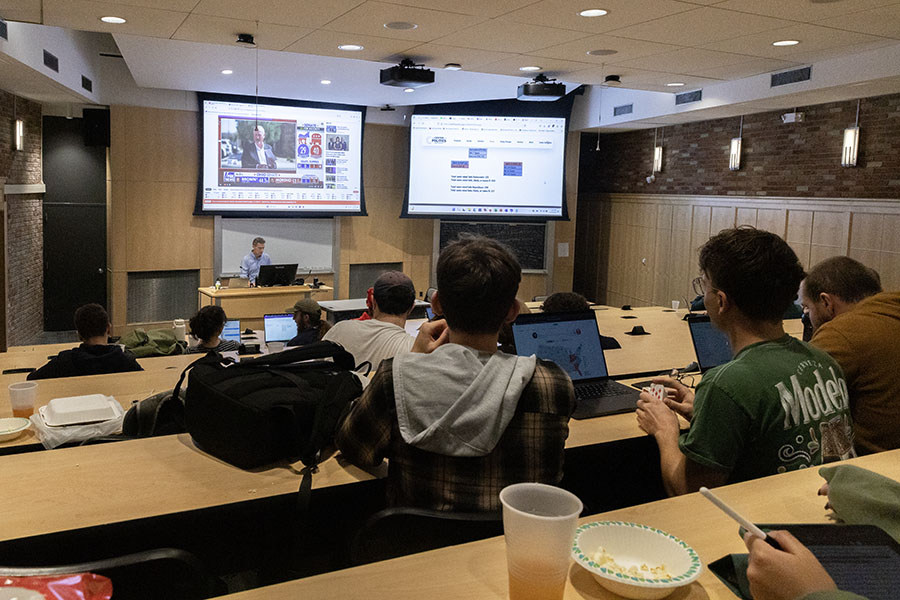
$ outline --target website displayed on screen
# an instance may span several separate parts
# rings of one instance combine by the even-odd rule
[[[218,213],[239,212],[296,212],[358,213],[361,209],[361,153],[363,112],[359,110],[344,110],[205,99],[202,103],[203,135],[203,167],[201,195],[202,211]]]
[[[563,216],[563,183],[566,122],[564,118],[508,116],[504,117],[436,115],[413,115],[411,125],[409,192],[407,210],[410,216],[458,216],[537,217],[550,218]]]

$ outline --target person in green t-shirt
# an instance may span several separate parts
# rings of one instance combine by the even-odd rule
[[[667,387],[668,397],[658,401],[645,391],[638,400],[637,417],[639,426],[658,442],[664,487],[671,496],[699,489],[756,478],[854,456],[847,386],[839,365],[827,354],[784,333],[782,315],[795,298],[805,271],[790,246],[775,234],[747,227],[724,230],[708,240],[700,251],[699,264],[702,275],[693,281],[698,293],[702,293],[711,322],[728,336],[734,356],[733,360],[707,372],[695,392],[671,378],[654,378]],[[677,414],[691,421],[690,429],[682,436]]]

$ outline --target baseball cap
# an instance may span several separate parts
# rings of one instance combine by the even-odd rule
[[[386,271],[379,276],[373,285],[373,292],[375,296],[380,296],[386,293],[396,287],[408,289],[415,295],[415,288],[411,279],[406,275],[399,271]]]
[[[311,298],[307,297],[299,300],[291,307],[286,309],[287,312],[300,312],[308,314],[317,314],[321,309],[319,304]]]

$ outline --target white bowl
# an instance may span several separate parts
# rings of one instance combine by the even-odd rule
[[[623,597],[639,600],[650,600],[663,598],[677,589],[696,580],[702,572],[702,563],[696,552],[682,540],[663,531],[642,524],[614,521],[603,521],[584,524],[577,529],[573,543],[572,556],[578,564],[590,572],[601,585],[610,591]],[[610,565],[602,566],[592,559],[601,546],[623,568],[638,567],[638,574],[622,573]],[[639,569],[643,564],[651,568],[665,565],[669,577],[660,577]]]
[[[16,438],[24,432],[29,427],[30,423],[28,418],[14,417],[12,418],[4,418],[0,419],[0,442],[12,440]]]

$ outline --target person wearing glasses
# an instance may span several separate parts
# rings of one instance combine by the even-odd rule
[[[664,487],[671,496],[698,490],[702,486],[712,487],[798,469],[854,456],[847,384],[838,363],[826,353],[784,333],[782,315],[795,300],[804,271],[791,247],[775,234],[746,227],[722,231],[708,240],[699,253],[700,276],[695,282],[702,294],[712,324],[727,335],[735,358],[705,373],[695,392],[671,378],[654,378],[666,387],[669,395],[660,401],[647,392],[641,393],[636,414],[639,426],[658,441]],[[681,435],[678,414],[691,422],[689,431]]]

